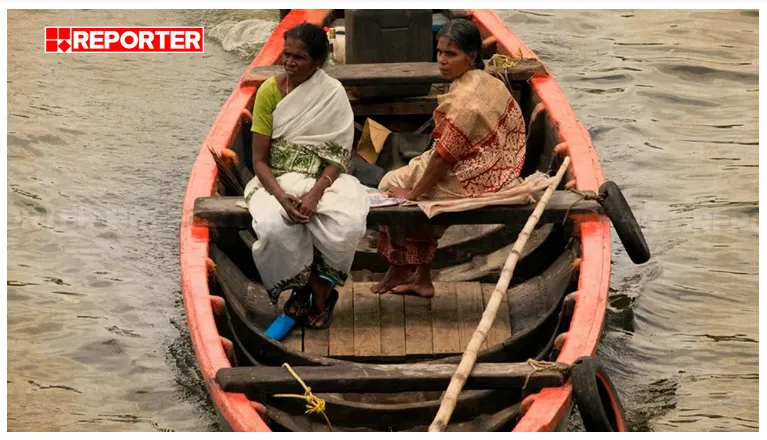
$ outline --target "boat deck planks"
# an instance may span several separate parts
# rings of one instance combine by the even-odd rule
[[[507,297],[503,297],[501,301],[494,321],[487,335],[487,347],[491,347],[504,341],[511,335],[509,307]],[[482,284],[483,305],[486,309],[494,289],[495,291],[495,286],[491,284]]]
[[[352,282],[350,280],[346,285],[337,287],[339,294],[339,298],[334,311],[333,321],[328,330],[329,335],[329,351],[327,355],[342,358],[350,358],[354,356],[354,340],[346,337],[347,334],[353,333],[354,325],[354,308]]]
[[[306,353],[319,356],[327,356],[329,351],[329,329],[305,329],[303,342],[304,350]],[[339,297],[340,299],[340,292]]]
[[[406,351],[407,355],[417,357],[423,357],[433,355],[433,336],[432,321],[431,300],[411,295],[404,296],[405,308],[405,321]]]
[[[369,358],[377,358],[381,356],[381,335],[379,301],[378,295],[371,292],[370,289],[373,283],[366,282],[364,283],[356,283],[353,288],[354,312],[354,321],[353,334],[345,336],[354,340],[354,349],[355,357],[364,359]]]
[[[458,309],[455,285],[451,283],[435,283],[435,296],[431,299],[432,315],[433,351],[436,354],[449,354],[461,352],[459,327],[455,325],[458,314]]]
[[[482,288],[480,283],[465,282],[455,283],[455,288],[458,293],[457,298],[459,323],[460,345],[462,352],[467,347],[480,321],[484,308],[482,296]],[[487,348],[487,341],[485,341],[481,347],[483,349]]]
[[[403,295],[395,295],[386,294],[382,295],[378,295],[379,299],[381,342],[381,355],[387,359],[398,360],[404,360],[406,353],[405,317],[404,312],[405,303]]]
[[[305,329],[303,339],[303,351],[310,354],[348,359],[395,362],[400,362],[406,359],[422,359],[462,353],[480,320],[488,299],[496,285],[473,282],[451,283],[435,282],[435,298],[427,299],[414,296],[389,294],[379,295],[370,292],[371,282],[347,282],[347,286],[339,288],[339,300],[335,309],[333,322],[329,330],[319,330]],[[489,347],[505,340],[510,336],[510,328],[507,302],[503,301],[495,322],[483,347]],[[286,339],[297,333],[300,341],[300,331],[293,330]]]

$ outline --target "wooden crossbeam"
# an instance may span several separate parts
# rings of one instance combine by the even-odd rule
[[[418,115],[432,114],[438,105],[438,95],[434,94],[421,96],[390,99],[364,100],[357,98],[350,98],[350,104],[355,115],[373,116],[388,115],[407,115],[420,114]]]
[[[345,364],[330,366],[297,366],[292,369],[315,392],[375,392],[436,391],[445,389],[455,369],[455,364],[438,364],[413,363],[409,364]],[[481,363],[475,365],[466,383],[465,389],[520,389],[529,377],[528,390],[537,390],[544,387],[553,387],[563,385],[565,378],[561,371],[545,370],[536,372],[528,363]],[[217,371],[216,380],[223,390],[229,392],[255,392],[268,394],[294,392],[302,392],[301,387],[285,368],[259,366],[257,367],[246,367],[224,368]]]
[[[491,206],[470,211],[443,213],[429,220],[417,206],[404,206],[374,208],[370,210],[367,219],[368,226],[387,224],[464,224],[496,224],[523,225],[534,209],[534,205]],[[198,219],[222,227],[248,227],[252,221],[251,217],[242,197],[203,197],[195,200],[194,216]],[[603,210],[596,200],[583,200],[581,196],[572,192],[563,190],[554,193],[541,217],[541,224],[561,222],[566,215],[587,214],[602,214]]]
[[[330,76],[337,79],[345,86],[363,86],[401,84],[447,83],[440,73],[436,62],[416,62],[409,63],[348,64],[330,65],[324,67],[325,72]],[[539,60],[531,59],[520,59],[515,66],[504,70],[510,82],[526,81],[537,74],[547,74],[546,68]],[[271,65],[269,66],[254,66],[242,77],[245,83],[258,83],[270,77],[284,72],[284,67],[280,65]]]

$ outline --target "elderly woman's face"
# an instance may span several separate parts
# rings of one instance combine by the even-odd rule
[[[286,72],[290,78],[302,81],[306,80],[310,76],[317,70],[317,64],[311,58],[306,46],[302,41],[292,38],[286,38],[282,56],[282,63]]]
[[[464,73],[474,67],[473,58],[477,54],[468,54],[462,50],[456,44],[446,37],[440,37],[437,47],[437,60],[439,69],[441,74],[446,80],[451,81],[459,77]]]

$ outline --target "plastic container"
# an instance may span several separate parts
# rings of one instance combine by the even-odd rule
[[[437,32],[449,21],[447,17],[441,13],[434,13],[432,16],[432,30],[433,32]]]
[[[285,314],[283,313],[271,323],[265,332],[266,336],[279,341],[283,339],[287,333],[295,326],[296,320]]]
[[[336,64],[338,63],[336,55],[337,50],[336,37],[336,30],[333,28],[331,28],[327,31],[327,35],[329,43],[329,61],[328,59],[330,65]]]
[[[336,30],[335,38],[334,43],[334,57],[335,61],[339,64],[345,64],[345,33],[342,27]]]

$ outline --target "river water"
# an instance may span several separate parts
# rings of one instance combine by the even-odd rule
[[[215,416],[195,366],[180,295],[178,241],[180,210],[187,178],[202,141],[239,76],[278,21],[277,10],[200,11],[148,10],[8,11],[8,322],[8,429],[12,431],[175,430],[218,430]],[[597,145],[606,177],[620,184],[645,232],[654,257],[645,265],[633,266],[613,232],[613,267],[608,320],[599,354],[621,395],[630,426],[635,430],[671,431],[758,430],[758,12],[744,11],[497,11],[549,66]],[[207,35],[204,55],[44,55],[43,26],[99,26],[205,25]],[[580,429],[576,417],[570,429]]]

